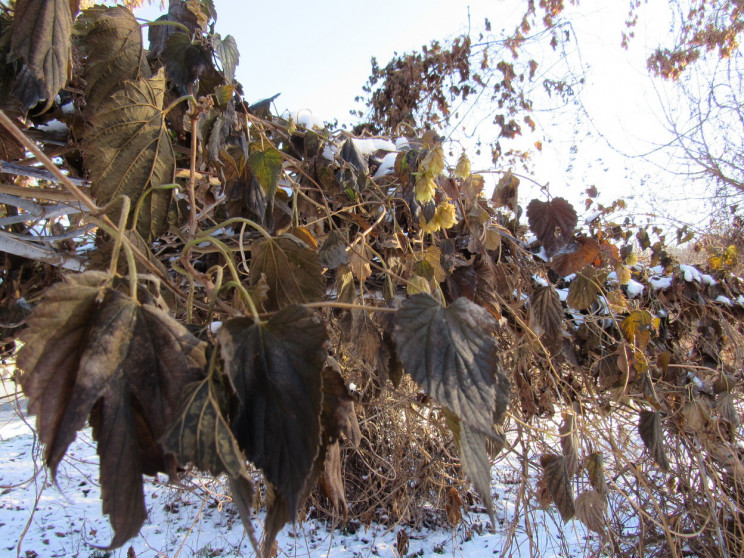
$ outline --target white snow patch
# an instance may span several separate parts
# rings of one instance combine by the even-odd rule
[[[57,132],[65,134],[69,132],[69,127],[64,123],[56,119],[51,120],[38,126],[38,129],[42,130],[46,132]]]
[[[627,290],[627,294],[629,298],[634,298],[641,295],[645,287],[644,285],[632,279],[631,279],[626,286]]]
[[[714,301],[722,303],[728,306],[732,306],[734,304],[733,303],[730,298],[727,297],[722,295],[718,295]]]
[[[670,288],[672,286],[673,278],[672,276],[665,276],[661,277],[657,276],[652,276],[649,280],[650,287],[655,290],[662,290]]]
[[[369,156],[381,150],[386,151],[396,151],[397,149],[396,145],[391,140],[376,138],[352,138],[353,143],[362,156]]]
[[[548,287],[549,285],[548,281],[542,277],[540,277],[540,276],[536,274],[532,276],[532,279],[540,286],[544,287]]]
[[[567,288],[563,288],[565,289],[556,289],[556,291],[558,295],[561,302],[566,302],[569,293],[569,289]]]
[[[396,152],[392,152],[387,154],[386,154],[381,163],[374,175],[374,178],[378,178],[384,176],[393,172],[395,163],[398,153]]]
[[[325,125],[322,119],[306,109],[296,112],[294,115],[294,119],[297,124],[312,130],[320,130],[324,129]]]

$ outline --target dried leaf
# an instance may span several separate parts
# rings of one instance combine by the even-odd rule
[[[98,204],[102,206],[123,195],[130,197],[133,212],[138,200],[149,188],[174,182],[175,158],[170,137],[164,121],[163,103],[166,84],[162,72],[151,79],[128,80],[89,117],[92,127],[83,137],[83,147],[92,182],[91,190]],[[162,234],[166,230],[172,190],[160,189],[149,193],[138,217],[137,231],[147,240]]]
[[[22,58],[31,72],[43,85],[43,96],[49,101],[53,100],[60,89],[64,87],[71,73],[72,59],[72,17],[69,0],[16,0],[14,8],[14,16],[11,40],[12,55]]]
[[[348,265],[350,261],[350,257],[346,249],[346,240],[340,231],[335,229],[330,232],[328,236],[321,246],[319,252],[319,260],[322,265],[330,269],[335,269],[342,265]]]
[[[199,42],[192,42],[190,36],[177,30],[169,36],[161,55],[167,74],[171,81],[182,87],[190,87],[207,69],[212,67],[211,58],[211,52]]]
[[[601,251],[599,246],[594,239],[586,238],[579,238],[571,242],[556,255],[552,258],[551,265],[552,269],[560,276],[565,276],[575,273],[589,265],[601,263]]]
[[[396,539],[396,548],[399,556],[404,557],[408,553],[409,543],[409,537],[405,530],[401,529],[397,532]]]
[[[86,112],[91,113],[97,112],[101,104],[121,87],[124,80],[135,80],[143,76],[149,78],[149,70],[144,57],[141,28],[131,11],[123,7],[119,6],[105,9],[97,8],[86,10],[78,20],[85,20],[90,27],[84,39],[86,58],[84,73],[86,84]]]
[[[447,492],[446,497],[445,507],[449,523],[454,529],[458,526],[462,519],[462,514],[461,509],[462,505],[462,501],[457,491],[454,487],[450,487]]]
[[[23,334],[24,347],[18,357],[18,365],[25,371],[20,381],[29,400],[29,413],[37,415],[37,429],[41,442],[45,444],[45,461],[54,476],[58,465],[70,444],[89,417],[100,458],[100,476],[104,513],[109,514],[115,534],[110,547],[120,546],[138,532],[146,516],[142,483],[142,474],[154,475],[157,471],[172,472],[158,441],[176,417],[184,399],[184,386],[201,379],[206,362],[205,344],[194,337],[180,324],[158,309],[140,304],[119,292],[105,287],[109,275],[95,271],[70,277],[48,290],[43,304],[38,304],[27,321],[28,328]]]
[[[252,248],[253,256],[250,267],[249,279],[251,284],[255,284],[264,275],[270,289],[265,306],[268,311],[273,311],[295,303],[315,302],[322,299],[325,293],[325,285],[322,275],[317,253],[291,235],[284,235],[280,237],[257,241]]]
[[[358,246],[351,249],[349,266],[354,276],[358,281],[363,282],[372,275],[371,268],[369,263],[370,259],[369,253],[366,246],[360,247]]]
[[[567,300],[569,307],[579,310],[586,310],[595,302],[600,291],[599,284],[600,279],[594,275],[582,272],[577,274],[575,278],[571,283]]]
[[[604,495],[608,494],[608,487],[606,481],[602,454],[599,452],[595,452],[588,457],[586,466],[588,471],[591,485],[599,494]]]
[[[278,494],[286,503],[290,519],[294,520],[299,500],[311,471],[320,447],[322,387],[322,372],[326,359],[325,345],[327,338],[325,327],[310,311],[300,306],[288,306],[281,310],[266,324],[257,324],[246,318],[237,318],[225,322],[218,332],[221,355],[235,391],[237,402],[231,425],[232,431],[249,460],[264,471],[266,478],[277,490]]]
[[[605,533],[605,513],[607,505],[606,497],[595,490],[590,489],[582,492],[576,499],[575,503],[576,517],[589,529],[601,534]]]
[[[538,239],[545,248],[547,254],[550,258],[569,243],[578,220],[576,212],[570,203],[564,199],[559,197],[548,202],[544,202],[534,199],[529,204],[527,208],[527,215],[530,229],[534,232]]]
[[[329,446],[326,452],[322,470],[322,474],[319,480],[319,486],[324,495],[331,503],[336,511],[342,513],[344,523],[347,517],[347,505],[341,463],[341,459],[339,442],[337,441]]]
[[[193,463],[201,470],[211,472],[215,477],[224,472],[232,477],[247,476],[243,455],[223,414],[220,402],[224,397],[219,394],[213,378],[209,377],[193,386],[179,417],[162,441],[165,450],[173,453],[181,464]]]
[[[412,295],[397,312],[393,335],[397,348],[398,355],[406,371],[438,402],[454,412],[462,422],[489,435],[493,432],[493,424],[504,414],[509,398],[509,382],[502,372],[498,358],[498,346],[491,334],[496,325],[495,319],[483,309],[463,298],[458,299],[445,309],[435,299],[428,295]]]
[[[663,445],[663,435],[661,427],[660,411],[653,412],[645,410],[640,412],[638,431],[649,453],[658,466],[665,472],[669,471],[669,465]]]
[[[728,392],[720,392],[716,398],[716,408],[721,420],[728,422],[734,429],[738,428],[741,424],[739,414],[736,409],[734,403],[734,395]]]
[[[643,339],[642,335],[645,333],[650,337],[650,333],[654,331],[659,320],[655,318],[646,310],[635,310],[628,315],[620,324],[620,328],[626,340],[630,343],[636,343],[641,349],[646,347],[641,345],[637,342]]]
[[[567,471],[569,478],[573,478],[579,470],[579,462],[578,445],[579,441],[575,415],[571,414],[567,414],[559,430],[561,436],[560,441],[563,455],[565,459]]]
[[[573,493],[568,474],[564,457],[553,454],[543,454],[540,458],[540,463],[543,470],[543,478],[553,502],[558,509],[564,522],[567,522],[575,516],[575,511]]]
[[[494,191],[491,199],[495,207],[505,207],[516,213],[518,210],[518,187],[521,181],[508,170],[500,179]]]
[[[562,347],[563,337],[563,309],[559,296],[552,286],[536,288],[530,302],[530,325],[535,333],[539,336],[542,342],[549,351],[554,354]]]

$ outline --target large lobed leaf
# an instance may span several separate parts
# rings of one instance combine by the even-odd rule
[[[69,0],[16,0],[14,8],[14,17],[11,44],[13,54],[23,59],[34,77],[41,82],[44,96],[47,100],[52,99],[66,83],[71,72],[72,60],[72,17]]]
[[[163,106],[166,83],[162,71],[152,78],[127,81],[89,117],[92,127],[83,138],[83,147],[92,182],[91,192],[99,205],[104,205],[124,194],[131,199],[133,209],[138,199],[151,187],[173,183],[175,174],[175,156],[164,118]],[[138,219],[137,230],[143,238],[150,239],[163,233],[166,228],[166,220],[171,200],[171,190],[160,189],[149,193]]]
[[[277,310],[291,304],[320,301],[325,293],[325,286],[317,253],[292,235],[284,235],[277,238],[265,239],[257,242],[252,248],[253,254],[249,277],[251,285],[257,284],[263,274],[269,286],[268,298],[265,304],[267,311]]]
[[[529,204],[527,208],[527,215],[530,229],[534,232],[538,239],[545,248],[547,254],[550,258],[565,247],[571,239],[578,220],[577,215],[572,205],[563,198],[558,197],[546,202],[534,199]]]
[[[485,310],[464,298],[459,298],[446,308],[429,295],[417,294],[405,301],[397,313],[393,335],[400,360],[405,370],[438,402],[452,411],[461,421],[487,435],[494,435],[494,425],[505,411],[509,400],[509,381],[501,371],[498,354],[499,348],[491,333],[496,325],[494,318]]]
[[[119,6],[104,9],[96,8],[86,10],[78,20],[91,26],[84,38],[86,57],[84,76],[86,83],[86,111],[95,113],[103,102],[121,87],[124,80],[134,80],[142,76],[148,77],[149,70],[144,57],[141,27],[130,10]]]
[[[261,469],[287,506],[290,519],[294,520],[299,500],[319,451],[321,439],[322,372],[325,363],[327,334],[324,325],[307,309],[294,305],[282,309],[266,324],[257,324],[246,318],[238,318],[227,321],[219,330],[220,348],[226,371],[233,385],[238,402],[231,423],[232,431],[248,459]]]
[[[22,335],[24,346],[17,359],[22,371],[21,384],[29,401],[29,412],[36,415],[38,436],[45,447],[44,458],[53,476],[68,447],[89,416],[100,459],[100,477],[104,513],[109,514],[115,534],[110,546],[119,546],[138,532],[146,516],[141,474],[152,475],[159,471],[172,472],[173,468],[157,442],[182,406],[183,386],[202,378],[205,361],[205,344],[194,337],[181,325],[159,309],[144,305],[106,286],[107,274],[89,272],[71,277],[49,289],[43,303],[38,305],[27,321],[29,327]]]

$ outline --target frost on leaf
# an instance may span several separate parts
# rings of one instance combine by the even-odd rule
[[[278,496],[287,508],[290,519],[294,520],[300,498],[320,448],[321,435],[322,372],[326,359],[326,346],[327,334],[324,325],[308,310],[300,306],[289,306],[280,311],[266,323],[258,324],[247,318],[235,318],[224,323],[218,334],[222,359],[235,392],[235,409],[232,414],[231,427],[236,439],[250,461],[263,470],[266,478],[275,488]]]
[[[509,381],[500,369],[497,343],[491,334],[496,326],[495,320],[487,311],[464,298],[459,298],[446,308],[429,295],[419,294],[410,297],[397,312],[395,328],[393,334],[399,358],[404,368],[437,402],[451,410],[462,422],[488,435],[493,435],[495,424],[505,411],[509,398]]]
[[[174,419],[184,399],[183,386],[201,379],[205,362],[205,344],[191,335],[186,328],[158,309],[137,302],[117,291],[104,287],[107,276],[101,273],[89,272],[72,277],[48,290],[43,303],[37,306],[27,322],[29,327],[23,334],[24,347],[18,358],[18,365],[24,371],[20,382],[29,401],[29,413],[36,415],[39,438],[45,446],[44,458],[53,476],[70,443],[89,418],[100,459],[100,477],[104,513],[109,514],[115,534],[110,547],[118,547],[138,532],[146,516],[141,475],[153,475],[159,471],[172,473],[175,464],[166,457],[158,442]]]
[[[253,258],[250,268],[249,280],[253,286],[264,274],[269,287],[268,297],[265,303],[266,311],[277,310],[291,304],[313,302],[321,300],[325,293],[325,286],[317,253],[309,248],[302,242],[289,234],[277,238],[265,239],[257,242],[253,247]]]

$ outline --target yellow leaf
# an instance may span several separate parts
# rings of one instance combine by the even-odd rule
[[[636,254],[633,251],[632,253],[627,256],[629,257],[626,257],[625,262],[628,266],[634,266],[638,263],[638,259]]]
[[[420,175],[415,184],[414,189],[417,201],[425,203],[433,199],[436,189],[436,185],[431,174],[425,172]]]
[[[441,144],[431,148],[420,164],[419,170],[432,176],[437,176],[442,172],[445,166],[443,152]]]
[[[622,265],[618,265],[616,269],[617,280],[620,285],[625,285],[629,283],[631,279],[631,272],[628,266]]]
[[[647,310],[635,310],[628,315],[620,324],[620,328],[623,333],[626,340],[632,344],[635,340],[638,335],[641,342],[647,344],[650,337],[651,333],[655,331],[655,325],[659,322]]]
[[[458,178],[465,179],[470,175],[471,171],[471,165],[469,160],[464,150],[458,160],[458,162],[455,171],[455,177]]]

